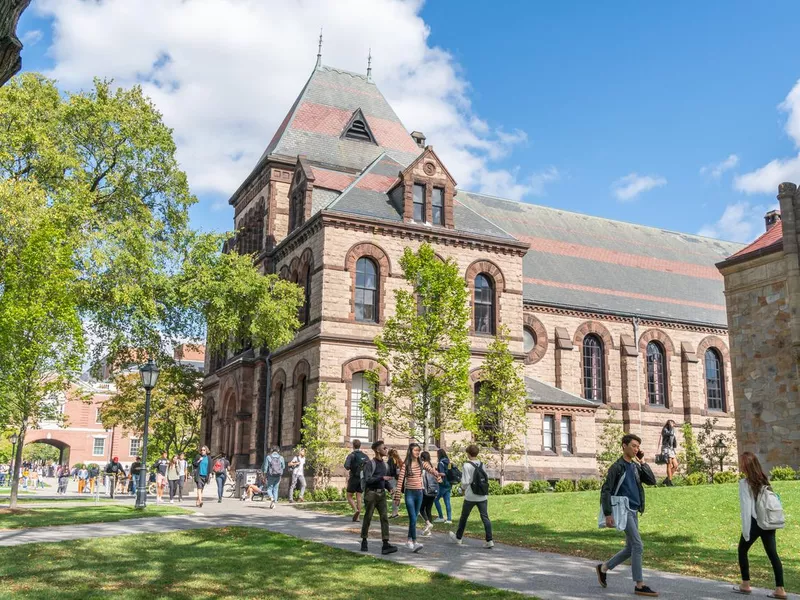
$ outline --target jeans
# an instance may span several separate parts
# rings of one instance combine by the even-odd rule
[[[740,539],[738,547],[738,556],[739,564],[743,581],[750,581],[748,553],[749,549],[760,536],[764,548],[772,566],[776,583],[776,587],[784,587],[783,569],[781,561],[777,553],[776,540],[776,530],[762,530],[753,517],[751,524],[750,537],[749,541],[744,540],[743,535]]]
[[[267,494],[270,498],[272,500],[277,502],[278,498],[279,487],[280,481],[280,476],[268,476],[267,481]]]
[[[300,484],[300,490],[299,497],[302,501],[306,488],[306,481],[304,475],[302,471],[299,470],[292,473],[291,484],[289,494],[289,500],[292,501],[294,500],[294,492],[297,485],[299,481]]]
[[[365,502],[365,512],[362,524],[361,535],[362,539],[367,539],[372,517],[375,509],[377,508],[380,520],[382,540],[387,543],[389,539],[389,521],[388,521],[386,493],[384,490],[367,490],[364,496]]]
[[[462,538],[470,514],[473,508],[477,507],[484,526],[486,542],[492,541],[492,526],[488,514],[488,499],[480,502],[475,502],[464,500],[457,530],[456,535],[458,539]]]
[[[408,513],[409,519],[408,538],[416,542],[416,529],[417,517],[420,511],[423,498],[423,494],[422,490],[411,490],[407,489],[405,492],[405,499],[406,509]]]
[[[427,522],[431,522],[433,521],[431,508],[432,509],[435,499],[436,495],[423,495],[420,513],[423,519]]]
[[[452,522],[451,495],[452,487],[444,487],[440,485],[438,493],[435,500],[435,505],[439,518],[442,518],[442,513],[440,499],[444,500],[446,510],[447,520]]]
[[[227,475],[221,474],[223,475],[217,474],[215,477],[217,488],[218,499],[221,500],[223,497],[224,488],[227,480]]]
[[[638,513],[635,511],[629,511],[625,532],[626,538],[626,546],[606,563],[607,569],[612,570],[617,566],[630,558],[631,562],[632,577],[635,582],[643,581],[642,563],[643,559],[643,543],[639,533],[638,522]]]
[[[178,490],[179,480],[168,480],[169,488],[169,496],[171,501],[173,500],[175,495]]]
[[[137,471],[136,473],[132,473],[130,481],[130,491],[132,495],[136,495],[138,484],[139,473]]]

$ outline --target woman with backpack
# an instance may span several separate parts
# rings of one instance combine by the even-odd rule
[[[488,494],[489,490],[488,477],[482,462],[478,460],[479,448],[476,444],[471,444],[465,449],[469,460],[463,464],[463,470],[461,486],[464,493],[464,501],[458,527],[456,532],[449,531],[449,535],[452,541],[457,544],[462,544],[462,538],[470,514],[474,506],[478,508],[485,531],[485,540],[484,548],[489,549],[494,547],[491,522],[488,515]]]
[[[202,507],[203,503],[203,490],[207,482],[211,467],[210,463],[209,450],[207,446],[202,446],[198,457],[193,461],[194,473],[194,478],[196,486],[196,506]]]
[[[175,454],[169,462],[167,472],[167,478],[169,489],[170,504],[174,504],[174,498],[178,489],[180,477],[177,454],[176,456]]]
[[[674,420],[669,418],[662,429],[661,436],[661,447],[662,459],[666,465],[666,469],[667,475],[663,482],[664,486],[673,486],[672,477],[678,471],[679,465],[676,450],[677,446],[676,433],[676,425]]]
[[[398,452],[395,448],[391,448],[388,453],[388,459],[387,463],[388,469],[388,475],[393,478],[389,489],[393,491],[393,492],[397,490],[397,486],[399,475],[399,470],[402,465],[402,461]],[[388,516],[390,519],[399,517],[399,512],[400,499],[393,496],[392,507],[392,514]]]
[[[441,477],[428,463],[424,464],[421,458],[421,449],[418,443],[411,443],[408,448],[406,458],[400,468],[397,488],[395,492],[395,499],[399,502],[402,493],[404,494],[405,502],[409,518],[408,538],[406,546],[410,550],[415,553],[422,549],[423,545],[416,542],[416,527],[417,517],[421,508],[423,497],[423,472],[429,472],[437,482],[441,482]]]
[[[779,500],[772,490],[768,478],[764,473],[757,457],[752,452],[746,452],[741,455],[739,463],[740,472],[746,476],[739,481],[739,494],[741,514],[742,532],[738,547],[738,559],[743,582],[734,588],[734,592],[747,595],[751,595],[748,554],[750,548],[759,537],[773,568],[776,584],[775,591],[768,597],[780,599],[788,598],[784,586],[782,563],[777,553],[776,540],[776,530],[784,526],[784,519]]]
[[[439,487],[439,491],[435,499],[435,506],[439,517],[433,523],[441,523],[452,524],[451,493],[453,484],[460,482],[461,474],[456,467],[452,465],[445,450],[440,448],[437,453],[438,461],[437,470],[442,477],[442,481]],[[446,510],[447,520],[443,519],[443,517],[440,500],[444,500]]]
[[[223,452],[215,459],[212,469],[214,474],[217,487],[218,499],[218,503],[222,502],[224,489],[227,478],[227,472],[230,464]]]
[[[423,451],[420,455],[425,470],[423,473],[423,496],[420,513],[425,522],[425,527],[421,535],[424,537],[430,536],[433,528],[432,508],[435,500],[439,493],[440,483],[430,472],[439,472],[433,470],[431,463],[431,454],[427,451]],[[442,478],[442,485],[446,480]]]

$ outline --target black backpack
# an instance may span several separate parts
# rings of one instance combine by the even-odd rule
[[[483,463],[477,463],[479,464],[472,463],[474,467],[474,471],[471,484],[470,485],[471,490],[475,495],[482,496],[488,495],[489,491],[489,479],[487,474],[483,467]]]
[[[351,459],[349,472],[351,480],[355,481],[361,479],[361,472],[366,462],[366,456],[363,452],[359,451],[358,452],[354,452]]]
[[[451,485],[455,485],[460,483],[462,479],[462,474],[460,470],[453,463],[449,463],[446,475],[448,481]]]

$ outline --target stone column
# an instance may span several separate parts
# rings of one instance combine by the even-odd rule
[[[784,259],[786,267],[787,279],[788,304],[790,311],[790,327],[792,344],[795,361],[795,370],[800,350],[800,319],[797,314],[800,309],[800,251],[798,247],[798,230],[797,221],[798,195],[797,184],[785,182],[779,185],[778,198],[781,209],[783,248]]]
[[[568,385],[571,372],[570,355],[573,349],[573,343],[565,328],[561,327],[555,327],[555,386],[566,391],[571,391],[572,386]]]
[[[692,406],[694,400],[700,397],[697,378],[696,376],[698,359],[694,349],[688,342],[681,342],[681,364],[684,418],[685,422],[692,422],[692,412],[699,414],[700,407],[693,411]]]
[[[639,406],[641,390],[641,378],[636,376],[640,373],[637,359],[639,355],[633,336],[627,335],[620,335],[620,368],[622,396],[622,415],[623,427],[626,432],[637,431],[641,430],[641,424]]]

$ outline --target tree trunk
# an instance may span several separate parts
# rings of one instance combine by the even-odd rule
[[[11,484],[10,505],[11,510],[17,508],[17,502],[19,482],[20,466],[22,461],[24,441],[25,441],[26,428],[23,426],[20,431],[15,452]]]
[[[503,487],[505,483],[505,457],[503,453],[501,451],[500,456],[500,486]]]

